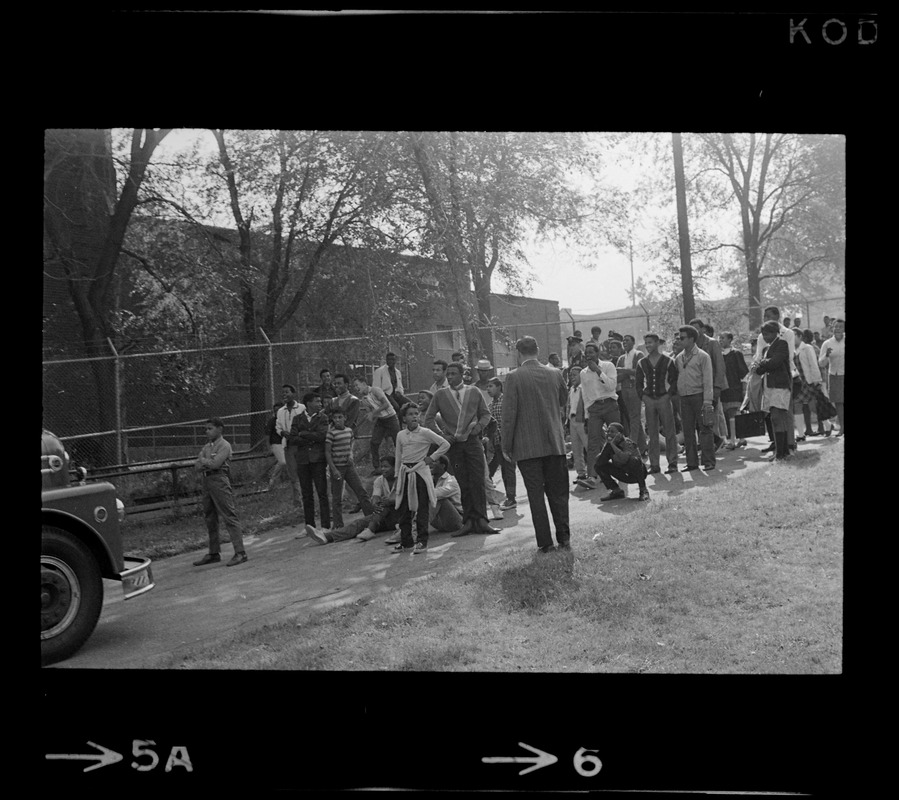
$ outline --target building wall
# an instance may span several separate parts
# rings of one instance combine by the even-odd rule
[[[516,367],[517,363],[514,341],[525,335],[531,335],[537,340],[540,351],[540,360],[545,363],[550,352],[560,352],[559,337],[559,310],[557,301],[508,295],[491,294],[491,309],[497,324],[503,327],[494,331],[494,368],[497,375],[502,376]],[[411,357],[403,364],[404,374],[408,376],[407,390],[416,391],[428,388],[433,381],[432,360],[439,358],[449,362],[454,351],[462,348],[463,338],[461,331],[451,332],[461,327],[459,317],[454,308],[447,306],[429,318],[420,320],[419,330],[434,331],[445,329],[447,333],[428,333],[414,336]]]

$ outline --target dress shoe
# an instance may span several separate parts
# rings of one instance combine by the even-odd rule
[[[474,526],[470,520],[464,523],[461,529],[451,534],[451,537],[459,537],[468,535],[474,532]]]
[[[665,471],[666,474],[672,474],[678,472],[678,467],[676,463],[670,463]]]
[[[680,470],[683,472],[692,471],[700,469],[698,465],[692,466],[687,465]]]
[[[556,549],[554,545],[549,545],[542,547],[538,547],[538,554],[545,554],[551,552]]]
[[[611,491],[605,496],[599,499],[603,502],[618,499],[623,499],[626,495],[624,491],[620,489],[616,489]]]
[[[498,534],[502,532],[502,529],[493,527],[488,524],[485,520],[480,520],[474,531],[477,533],[488,534]]]
[[[244,552],[240,552],[234,554],[231,559],[227,562],[226,567],[234,566],[248,561],[248,555]]]
[[[661,472],[661,469],[659,465],[654,465],[650,467],[649,466],[648,473],[651,474],[656,474]]]
[[[212,563],[220,562],[221,558],[220,554],[207,553],[200,560],[193,562],[193,566],[200,566]]]
[[[715,464],[709,463],[705,463],[702,465],[702,469],[706,471],[714,470],[715,468]]]
[[[571,547],[570,543],[566,541],[566,542],[558,544],[556,549],[566,551],[571,551]]]
[[[774,452],[776,448],[776,446],[774,442],[773,441],[770,445],[759,452],[763,453]]]

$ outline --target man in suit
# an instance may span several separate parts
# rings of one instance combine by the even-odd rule
[[[516,462],[524,480],[534,525],[539,553],[547,553],[554,549],[544,497],[548,500],[555,527],[556,541],[560,549],[570,550],[570,533],[568,517],[568,474],[560,409],[566,405],[567,393],[565,382],[559,371],[538,362],[538,346],[534,337],[524,336],[516,344],[520,366],[505,379],[502,427],[503,458]]]

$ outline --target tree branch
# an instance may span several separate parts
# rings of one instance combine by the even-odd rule
[[[164,291],[175,299],[182,307],[190,320],[192,331],[195,335],[198,333],[197,325],[194,317],[189,307],[176,293],[173,286],[165,281],[151,266],[148,260],[144,257],[124,247],[120,250],[123,254],[137,261],[144,267],[145,271],[161,285]]]

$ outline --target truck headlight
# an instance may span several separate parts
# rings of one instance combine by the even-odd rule
[[[119,523],[124,522],[126,514],[125,510],[125,506],[123,502],[118,498],[116,498],[116,505]]]

